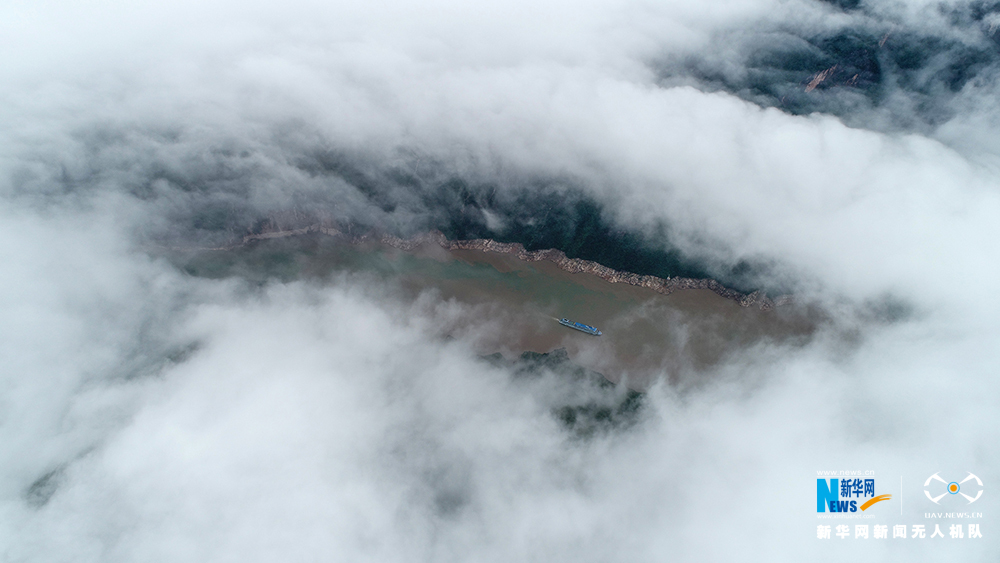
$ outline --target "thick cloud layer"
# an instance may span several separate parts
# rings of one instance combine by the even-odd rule
[[[996,416],[1000,302],[993,288],[998,266],[995,24],[1000,11],[984,3],[854,4],[747,1],[700,6],[689,3],[460,4],[168,3],[130,7],[90,3],[8,3],[1,11],[9,62],[0,73],[1,281],[0,552],[11,561],[256,560],[792,560],[846,556],[872,560],[994,559],[992,486],[998,480]],[[345,276],[325,283],[192,279],[150,251],[163,244],[219,245],[268,220],[289,223],[323,220],[410,233],[447,224],[510,235],[562,212],[531,211],[536,201],[599,209],[600,228],[715,273],[743,263],[764,264],[753,281],[785,286],[828,309],[832,324],[805,348],[762,347],[740,353],[691,392],[654,386],[634,424],[580,438],[552,415],[570,396],[601,393],[550,374],[528,381],[476,357],[473,334],[448,342],[439,331],[456,312],[430,294],[413,304],[381,281]],[[817,541],[812,516],[814,470],[874,468],[887,488],[900,475],[911,484],[936,471],[975,471],[986,482],[981,541]],[[828,63],[859,69],[857,82],[809,86]],[[924,524],[919,488],[911,488],[898,523]]]

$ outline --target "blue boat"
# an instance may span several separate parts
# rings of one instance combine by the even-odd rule
[[[565,318],[559,319],[559,323],[565,326],[596,336],[601,336],[602,332],[595,327],[576,322],[571,321]]]

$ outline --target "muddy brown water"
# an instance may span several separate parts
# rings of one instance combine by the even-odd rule
[[[525,351],[546,352],[565,347],[574,363],[601,373],[614,382],[625,378],[629,386],[640,390],[662,376],[673,382],[690,382],[736,354],[752,353],[757,346],[779,345],[794,346],[807,341],[818,325],[818,314],[805,307],[790,305],[767,311],[743,307],[708,290],[683,290],[667,295],[631,285],[611,283],[592,274],[565,272],[549,261],[525,262],[511,255],[468,250],[448,251],[430,243],[408,252],[373,243],[354,245],[316,236],[264,241],[241,249],[188,256],[186,268],[198,275],[215,276],[261,272],[286,278],[325,277],[341,272],[369,275],[397,286],[407,298],[457,305],[446,315],[437,315],[442,337],[470,338],[479,354],[500,353],[511,359]],[[562,317],[594,326],[604,333],[598,338],[557,324]]]

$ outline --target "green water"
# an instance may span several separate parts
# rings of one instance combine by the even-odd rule
[[[245,247],[228,251],[205,251],[176,255],[173,260],[190,275],[215,279],[238,276],[260,284],[275,281],[287,282],[302,279],[322,280],[340,273],[367,274],[382,280],[400,282],[412,287],[437,287],[448,292],[462,292],[480,295],[515,296],[570,313],[574,309],[596,301],[619,300],[615,295],[598,291],[544,274],[528,262],[516,271],[502,272],[490,264],[450,259],[439,260],[376,246],[367,248],[340,243],[328,237],[310,236],[267,240]]]

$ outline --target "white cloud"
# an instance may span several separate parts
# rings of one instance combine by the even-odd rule
[[[2,73],[0,244],[0,356],[0,547],[10,560],[513,560],[529,558],[603,560],[794,560],[824,556],[811,528],[812,470],[875,468],[888,487],[901,472],[909,482],[942,468],[977,471],[988,484],[996,481],[996,342],[1000,304],[992,288],[997,271],[995,108],[988,85],[968,84],[956,103],[959,114],[936,131],[890,134],[847,127],[831,116],[790,116],[719,93],[657,86],[650,60],[706,49],[719,30],[781,24],[808,28],[831,12],[816,2],[731,2],[706,7],[689,3],[461,4],[196,3],[144,5],[8,3],[2,10],[4,48],[15,55]],[[354,187],[312,176],[295,161],[309,151],[341,151],[363,163],[395,163],[406,150],[467,176],[503,178],[506,171],[573,178],[623,223],[638,228],[663,220],[702,258],[727,263],[745,256],[774,258],[801,280],[803,295],[821,295],[836,321],[805,348],[743,351],[694,391],[653,388],[644,420],[630,430],[581,442],[570,439],[549,411],[568,391],[554,377],[521,384],[475,357],[472,336],[443,344],[434,328],[450,322],[447,308],[408,304],[381,285],[345,277],[320,285],[197,280],[143,253],[143,233],[170,231],[180,212],[216,203],[265,210],[335,201],[348,214],[375,213]],[[986,521],[983,541],[930,547],[909,540],[872,549],[858,541],[836,547],[856,559],[981,558],[996,545]],[[888,295],[910,307],[913,315],[894,323],[859,321],[868,306]],[[28,489],[50,472],[52,485],[44,495]],[[850,329],[858,340],[849,346],[837,332]],[[921,17],[893,12],[908,26]]]

